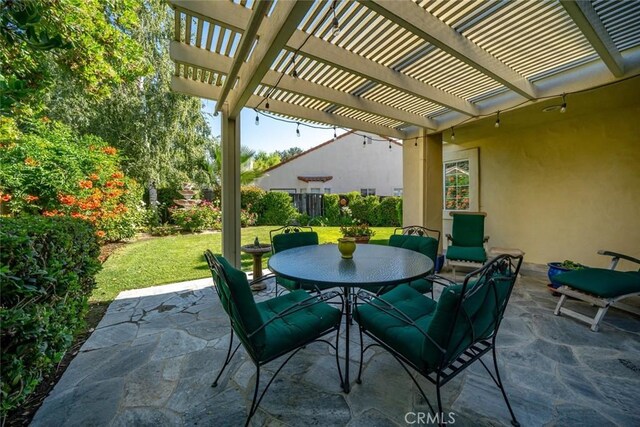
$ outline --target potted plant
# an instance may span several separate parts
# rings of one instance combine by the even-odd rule
[[[342,226],[340,229],[344,237],[349,237],[354,238],[356,243],[368,243],[370,239],[375,233],[367,224],[362,223],[356,224]]]
[[[547,264],[549,268],[548,273],[548,277],[551,283],[551,288],[555,289],[562,285],[555,280],[554,276],[568,271],[575,270],[583,269],[587,267],[579,263],[574,262],[570,260],[566,260],[562,262],[551,262]]]

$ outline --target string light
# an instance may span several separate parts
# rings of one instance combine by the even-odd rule
[[[500,110],[497,111],[496,120],[494,126],[495,128],[499,128],[500,126]]]
[[[417,147],[418,147],[418,138],[415,138],[415,141],[414,146]]]
[[[335,0],[334,1],[332,7],[333,11],[332,28],[332,33],[334,37],[339,35],[340,31],[340,28],[338,19],[336,15],[336,5],[337,1]]]
[[[255,125],[258,126],[259,124],[259,115],[257,111],[256,112]]]
[[[267,109],[269,109],[269,105],[268,98],[265,105],[266,110]]]
[[[296,59],[295,54],[292,59],[293,69],[291,73],[291,76],[295,79],[297,79],[298,75],[296,68]]]
[[[454,141],[455,139],[455,133],[453,125],[451,128],[451,141]]]
[[[560,110],[561,113],[565,113],[567,108],[566,98],[566,94],[564,92],[562,95],[562,99],[563,101]]]
[[[390,140],[388,146],[389,150],[393,149],[392,148],[392,147]]]
[[[335,141],[337,139],[336,128],[334,125],[333,129],[334,133],[333,134],[333,141]]]
[[[298,138],[299,137],[301,136],[299,128],[300,124],[301,123],[297,122],[296,134]]]

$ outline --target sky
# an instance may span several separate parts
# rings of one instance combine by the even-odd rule
[[[314,147],[333,138],[334,132],[332,128],[324,129],[315,129],[300,125],[300,137],[296,137],[296,125],[292,123],[284,123],[260,113],[259,126],[255,124],[256,113],[252,109],[244,108],[241,113],[240,121],[241,129],[241,144],[255,151],[272,152],[276,150],[282,150],[293,147],[298,147],[304,150]],[[221,133],[221,114],[214,118],[212,114],[216,105],[215,101],[203,100],[203,111],[211,129],[212,136],[218,137]],[[337,136],[347,132],[345,130],[337,129]]]

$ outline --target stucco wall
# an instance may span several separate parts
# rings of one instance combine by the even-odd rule
[[[479,147],[480,171],[480,210],[487,212],[486,233],[491,236],[490,246],[515,247],[526,251],[525,262],[538,264],[569,259],[594,266],[607,266],[609,259],[596,254],[597,250],[604,249],[625,253],[640,258],[640,77],[616,85],[581,94],[569,95],[567,113],[542,113],[541,108],[559,102],[554,100],[536,104],[518,111],[501,113],[501,128],[493,128],[494,117],[456,129],[456,144],[444,144],[444,152]],[[619,264],[623,268],[633,268],[634,264]],[[451,225],[445,220],[445,230]]]
[[[375,135],[365,134],[375,139],[363,149],[363,131],[356,134],[348,134],[340,137],[336,140],[310,150],[304,154],[269,171],[255,183],[267,191],[274,189],[293,188],[299,193],[301,189],[306,189],[309,193],[311,188],[330,188],[333,194],[359,191],[363,188],[376,188],[376,195],[388,196],[393,194],[393,188],[402,188],[402,147],[393,143],[391,150],[387,141],[380,141],[382,137]],[[297,176],[333,176],[331,180],[324,182],[306,182],[299,180]]]

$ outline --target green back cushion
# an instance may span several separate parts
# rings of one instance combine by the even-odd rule
[[[272,240],[272,248],[274,253],[276,253],[289,249],[297,247],[319,244],[318,235],[316,232],[309,231],[307,232],[296,232],[279,234],[274,236]]]
[[[455,312],[463,285],[448,286],[443,292],[438,302],[434,315],[427,332],[439,345],[447,350],[444,360],[448,362],[454,359],[471,344],[479,340],[491,337],[496,329],[497,322],[500,317],[513,280],[512,277],[495,274],[491,278],[487,276],[476,281],[470,281],[466,292],[466,296],[456,320]],[[423,348],[423,357],[428,365],[434,367],[441,363],[440,353],[430,341],[425,340]],[[455,325],[447,347],[448,334],[455,319]]]
[[[484,234],[484,222],[485,218],[483,215],[462,214],[458,215],[454,215],[453,220],[452,233],[453,245],[466,247],[475,246],[483,246]]]
[[[243,325],[247,333],[250,333],[262,326],[262,319],[254,301],[245,273],[235,268],[222,256],[215,256],[222,266],[228,279],[227,284],[229,289],[222,288],[223,294],[228,294],[236,304],[231,304],[233,313],[229,313],[235,321]]]
[[[604,298],[611,298],[640,291],[640,272],[631,271],[626,272],[597,268],[588,268],[584,269],[571,271],[554,276],[554,280],[556,280],[563,285]]]
[[[389,246],[399,247],[415,251],[423,254],[429,257],[432,261],[436,261],[438,249],[438,241],[433,238],[425,236],[405,235],[392,235],[389,240]]]

